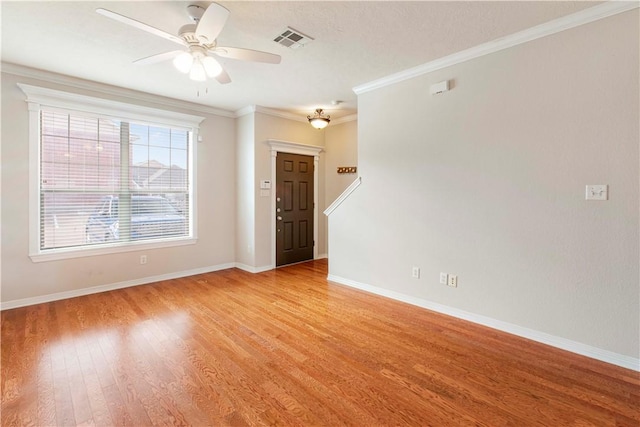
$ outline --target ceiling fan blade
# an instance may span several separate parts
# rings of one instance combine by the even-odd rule
[[[200,39],[205,38],[208,43],[213,43],[222,30],[226,22],[230,12],[224,7],[216,3],[211,3],[207,8],[197,25],[195,35]]]
[[[215,77],[217,81],[221,84],[226,84],[231,83],[231,80],[227,72],[223,69],[219,75]]]
[[[266,52],[248,49],[231,47],[217,47],[211,52],[221,57],[239,60],[257,62],[277,64],[281,63],[281,59],[280,55],[273,54]]]
[[[179,37],[175,36],[164,31],[151,26],[136,20],[102,8],[97,8],[96,12],[104,16],[139,29],[171,41],[179,44],[183,46],[187,46],[186,42]]]
[[[181,49],[173,51],[162,53],[139,59],[133,62],[134,64],[141,65],[148,65],[172,59],[174,58],[183,52]]]

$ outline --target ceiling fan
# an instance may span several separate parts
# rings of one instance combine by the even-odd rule
[[[216,39],[222,30],[230,13],[228,9],[216,3],[211,3],[207,8],[193,3],[187,7],[188,14],[195,23],[182,26],[176,36],[136,20],[102,8],[95,9],[99,14],[171,41],[182,46],[183,50],[176,50],[154,55],[134,61],[135,64],[145,65],[173,59],[174,66],[180,71],[188,74],[191,79],[197,81],[205,81],[207,77],[215,78],[220,84],[226,84],[232,81],[215,57],[227,58],[240,60],[276,64],[280,63],[281,56],[266,52],[242,48],[218,46]]]

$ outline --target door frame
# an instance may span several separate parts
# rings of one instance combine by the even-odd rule
[[[313,229],[313,238],[314,242],[313,253],[313,259],[317,259],[318,255],[318,214],[319,210],[318,195],[319,181],[318,177],[319,173],[319,156],[324,147],[308,145],[299,143],[272,139],[267,140],[270,147],[271,155],[271,181],[273,190],[271,196],[271,262],[272,268],[276,268],[276,189],[275,185],[276,181],[276,159],[278,152],[305,155],[314,157],[314,203],[313,216],[314,220]]]

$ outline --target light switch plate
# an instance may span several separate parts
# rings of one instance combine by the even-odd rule
[[[608,185],[586,185],[586,192],[585,199],[588,200],[604,201],[608,200]]]

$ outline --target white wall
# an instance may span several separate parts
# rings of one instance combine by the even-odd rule
[[[357,142],[358,133],[357,132],[358,124],[356,120],[336,124],[331,124],[325,130],[325,148],[326,152],[325,159],[325,200],[324,209],[332,204],[358,176],[358,173],[354,174],[337,174],[337,167],[353,166],[357,167],[358,163]],[[329,233],[329,222],[327,216],[321,215],[327,222],[327,233]],[[330,249],[327,236],[327,254],[331,254],[331,247]]]
[[[359,95],[358,165],[363,184],[330,217],[330,275],[353,284],[373,286],[382,291],[477,315],[638,360],[640,355],[639,228],[639,52],[638,10],[634,10]],[[585,201],[585,184],[609,184],[611,200],[604,202]],[[452,91],[438,96],[429,95],[429,85],[447,79],[453,79]],[[459,288],[451,288],[438,283],[440,271],[458,274]],[[411,266],[421,267],[421,279],[411,279]]]
[[[325,171],[326,177],[325,206],[328,206],[357,178],[358,174],[337,174],[337,168],[347,166],[357,166],[358,161],[357,150],[357,120],[335,124],[330,124],[325,130]]]
[[[193,245],[144,251],[148,258],[147,265],[139,265],[140,252],[132,252],[35,263],[28,257],[29,229],[29,168],[28,113],[24,94],[15,84],[19,82],[134,103],[135,96],[125,99],[103,93],[97,93],[3,73],[2,78],[2,172],[2,242],[2,269],[1,284],[3,304],[7,302],[55,294],[80,292],[86,288],[116,284],[187,271],[215,268],[235,261],[235,125],[235,119],[195,111],[195,114],[206,117],[201,126],[202,143],[198,143],[197,190],[198,243]],[[163,104],[163,98],[155,102],[137,102],[144,105],[172,110]],[[193,114],[193,110],[173,110]],[[143,99],[152,99],[148,94]]]
[[[236,132],[237,136],[236,149],[236,180],[237,206],[236,261],[244,266],[255,267],[255,194],[256,190],[255,167],[255,119],[253,114],[246,114],[236,119]]]

